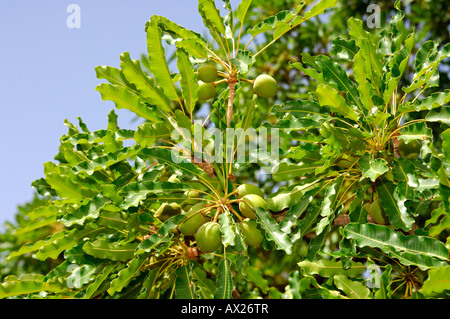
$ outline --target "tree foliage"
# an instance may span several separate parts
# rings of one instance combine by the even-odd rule
[[[395,14],[385,28],[372,32],[365,30],[363,19],[348,17],[345,31],[322,47],[331,46],[331,54],[282,47],[298,40],[296,36],[338,4],[334,0],[323,0],[312,5],[302,2],[291,8],[275,12],[256,22],[259,1],[243,0],[233,12],[230,1],[223,0],[224,16],[212,0],[198,0],[198,9],[209,36],[203,36],[160,16],[152,16],[145,26],[148,54],[134,60],[127,51],[120,56],[120,68],[97,66],[97,78],[105,81],[96,87],[103,100],[113,102],[118,109],[127,109],[146,121],[134,130],[119,129],[114,109],[109,113],[105,130],[91,131],[80,118],[78,125],[65,121],[69,131],[63,137],[54,162],[44,163],[44,177],[32,183],[40,197],[21,211],[17,226],[2,234],[2,243],[0,298],[235,298],[380,298],[427,298],[446,297],[448,292],[450,187],[449,177],[450,143],[448,103],[450,92],[439,86],[439,66],[449,55],[449,44],[440,45],[435,39],[418,42],[415,28],[407,26],[400,1],[395,2]],[[267,99],[254,94],[252,86],[257,75],[265,71],[262,66],[267,57],[280,58],[282,69],[302,76],[308,83],[285,88],[280,80],[278,96]],[[251,129],[261,134],[269,129],[279,132],[279,145],[271,148],[280,158],[258,157],[250,150],[242,154],[237,149],[252,138],[244,135],[227,136],[218,147],[212,130]],[[179,225],[199,213],[206,221],[220,225],[219,250],[203,253],[196,244],[202,238],[181,233]],[[265,236],[260,245],[250,246],[240,225],[245,218],[241,206],[251,205],[258,228]],[[216,66],[219,78],[212,83],[214,96],[202,101],[196,68],[207,63]],[[250,204],[237,187],[248,183],[260,185],[264,193],[263,204]],[[418,154],[404,157],[399,150],[399,143],[411,144],[420,141]],[[177,71],[171,69],[166,52],[167,46],[174,48]],[[382,204],[378,213],[371,209],[376,199]],[[386,223],[379,224],[375,214],[384,214]]]

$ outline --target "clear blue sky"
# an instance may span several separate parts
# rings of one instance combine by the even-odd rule
[[[197,12],[197,0],[15,0],[2,2],[0,6],[0,109],[0,200],[0,229],[6,220],[12,221],[18,205],[31,200],[34,192],[31,186],[33,181],[43,176],[43,162],[52,161],[58,149],[60,136],[68,132],[63,119],[78,123],[77,116],[81,117],[91,131],[106,128],[107,115],[114,105],[110,100],[103,102],[95,88],[101,81],[96,78],[94,68],[98,65],[120,66],[119,55],[126,51],[136,60],[146,49],[144,25],[152,14],[161,15],[192,30],[203,33],[201,18]],[[69,29],[65,21],[69,15],[66,11],[69,4],[78,4],[81,10],[81,29]],[[137,124],[131,122],[130,112],[115,109],[119,119],[119,125],[123,128],[135,128]]]

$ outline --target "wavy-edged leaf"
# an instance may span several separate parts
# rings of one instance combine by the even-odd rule
[[[297,7],[295,11],[283,10],[272,16],[266,18],[248,31],[248,33],[254,37],[262,33],[273,30],[283,25],[287,25],[290,26],[289,23],[292,19],[296,17],[298,12],[303,8],[305,4],[303,3]]]
[[[376,88],[381,89],[381,83],[383,75],[382,62],[380,58],[378,57],[375,43],[372,41],[370,33],[364,30],[363,25],[363,21],[354,17],[350,17],[347,22],[350,36],[357,41],[357,45],[360,49],[362,57],[364,57],[363,61],[364,65],[363,67],[368,78]]]
[[[351,267],[348,269],[344,269],[341,261],[333,261],[326,259],[321,259],[314,262],[306,260],[304,261],[298,262],[298,265],[301,269],[301,271],[309,275],[313,275],[317,274],[323,277],[333,277],[337,275],[344,275],[348,277],[357,277],[361,275],[367,268],[365,265],[359,262],[351,262]]]
[[[357,122],[358,116],[355,111],[348,106],[345,101],[344,97],[340,96],[338,91],[327,85],[320,84],[317,86],[316,93],[317,97],[321,106],[329,106],[331,111],[340,114],[353,120]]]
[[[365,108],[367,110],[372,110],[373,101],[373,90],[371,82],[369,81],[370,77],[370,74],[367,74],[367,69],[364,64],[366,59],[362,54],[362,51],[358,51],[358,53],[354,57],[354,64],[353,68],[354,74],[355,79],[358,84],[357,88],[360,95],[361,103]]]
[[[265,237],[269,240],[275,243],[275,247],[279,250],[283,250],[288,255],[292,253],[292,247],[293,245],[287,234],[280,230],[279,224],[272,218],[266,210],[260,207],[257,207],[256,210],[257,221],[265,232]]]
[[[249,281],[254,283],[256,287],[257,287],[265,294],[267,293],[269,289],[269,285],[267,280],[264,278],[261,270],[257,268],[252,266],[248,266],[247,269],[247,274],[246,279]]]
[[[37,241],[34,243],[27,243],[23,245],[16,251],[12,251],[8,257],[6,258],[8,259],[12,258],[33,252],[37,251],[43,247],[59,239],[60,239],[66,235],[65,231],[60,231],[42,240]]]
[[[88,189],[76,181],[76,176],[70,171],[63,170],[63,168],[59,166],[58,167],[52,162],[48,162],[44,164],[45,180],[57,194],[60,198],[65,199],[65,198],[76,201],[81,201],[88,198],[92,198],[96,193],[90,189]]]
[[[95,277],[95,278],[92,283],[87,286],[85,296],[84,294],[83,299],[91,299],[95,297],[96,295],[100,293],[98,290],[107,280],[110,275],[116,267],[118,265],[114,264],[106,264],[99,275]]]
[[[181,214],[172,217],[165,221],[161,227],[156,234],[153,234],[148,238],[143,241],[137,246],[136,250],[136,254],[141,254],[145,252],[150,252],[156,249],[160,246],[170,241],[173,236],[173,232],[172,232],[185,217],[186,216]]]
[[[290,114],[296,118],[301,118],[310,117],[314,119],[325,117],[330,117],[329,113],[330,109],[314,101],[306,100],[294,100],[281,104],[283,105],[277,105],[272,108],[271,111],[273,113],[279,118],[283,118],[286,114]]]
[[[450,107],[443,107],[439,108],[436,108],[432,110],[425,116],[425,120],[429,122],[440,122],[449,125],[450,123]]]
[[[341,37],[336,37],[332,42],[332,47],[331,54],[335,55],[338,59],[348,61],[353,61],[354,56],[356,55],[359,50],[359,49],[356,45],[356,41],[352,39],[353,40],[347,40]]]
[[[194,265],[192,269],[192,277],[194,280],[196,284],[197,291],[197,295],[202,299],[213,299],[216,288],[216,287],[213,281],[207,277],[207,273],[202,266],[195,262],[194,261]]]
[[[191,264],[190,264],[177,268],[175,272],[176,276],[175,283],[175,294],[177,299],[196,299],[196,296],[194,288],[192,284],[193,282],[191,270]]]
[[[398,138],[403,140],[406,142],[410,142],[408,141],[413,140],[432,139],[432,129],[428,128],[425,122],[416,122],[411,124],[407,123],[403,125],[402,133],[401,134]]]
[[[21,276],[19,279],[15,276],[7,276],[4,282],[0,284],[0,299],[17,296],[26,295],[42,292],[56,292],[61,291],[64,289],[59,286],[53,286],[52,283],[44,282],[44,276],[36,274],[28,274]]]
[[[147,122],[138,126],[137,130],[134,135],[134,139],[140,146],[145,147],[149,147],[153,145],[157,140],[170,140],[171,132],[169,123],[164,122],[158,123],[151,123]]]
[[[409,102],[399,105],[399,112],[405,112],[414,110],[416,111],[429,110],[446,105],[450,102],[450,88],[441,92],[436,92],[429,95],[420,100],[416,100],[413,102]]]
[[[73,212],[68,213],[60,220],[67,228],[75,224],[82,225],[86,220],[95,219],[99,216],[100,210],[103,209],[106,204],[110,202],[108,198],[102,195],[98,195],[86,203],[85,203],[79,208]]]
[[[397,52],[392,58],[389,63],[390,70],[385,76],[385,85],[386,87],[383,93],[383,97],[384,103],[388,103],[392,96],[406,68],[412,49],[414,45],[415,38],[415,34],[413,31],[408,37],[405,42],[404,47]]]
[[[372,299],[371,291],[362,283],[358,281],[354,281],[350,280],[347,276],[343,275],[337,275],[333,277],[333,279],[335,284],[337,288],[341,290],[351,299]]]
[[[201,171],[191,162],[184,159],[179,156],[176,151],[173,152],[170,150],[159,148],[147,148],[142,150],[137,154],[142,157],[149,157],[159,161],[160,163],[164,163],[168,164],[176,169],[183,171],[192,177],[193,175],[197,176],[201,175]]]
[[[436,269],[432,269],[428,271],[428,278],[424,281],[422,286],[419,291],[424,295],[432,297],[436,295],[445,291],[445,290],[450,291],[450,266],[441,267]]]
[[[140,271],[144,263],[148,261],[148,254],[143,254],[130,260],[123,269],[119,271],[118,275],[115,279],[111,281],[109,289],[107,290],[108,294],[112,296],[117,292],[121,292]]]
[[[57,259],[60,253],[66,250],[70,250],[77,245],[84,239],[86,238],[90,239],[95,238],[100,234],[105,233],[105,234],[112,233],[114,230],[109,230],[105,227],[100,227],[88,225],[81,229],[74,228],[69,231],[62,232],[64,236],[59,235],[54,238],[52,236],[53,241],[51,240],[45,245],[40,248],[36,254],[36,258],[42,261],[46,260],[48,258]]]
[[[316,59],[316,64],[322,69],[323,75],[323,80],[330,86],[339,91],[347,93],[347,99],[351,102],[358,106],[359,109],[362,110],[360,103],[359,93],[353,82],[351,82],[347,75],[345,71],[338,63],[334,62],[328,57],[324,55],[319,55]],[[350,118],[354,117],[354,115],[351,115]]]
[[[317,163],[317,165],[313,166],[306,163],[292,164],[283,162],[274,168],[275,171],[272,174],[272,178],[276,181],[283,181],[292,179],[298,177],[304,176],[307,174],[314,173],[316,169],[321,167],[324,165],[321,163]]]
[[[198,94],[199,86],[197,78],[194,72],[194,69],[190,60],[187,52],[181,47],[177,47],[176,53],[177,59],[177,66],[179,71],[181,75],[180,82],[183,97],[185,102],[184,104],[187,110],[191,114],[193,114],[196,103],[198,99]]]
[[[232,278],[231,269],[231,263],[226,257],[218,264],[218,273],[216,283],[216,290],[214,296],[215,299],[231,299],[232,295],[232,290],[234,289],[235,285]]]
[[[253,0],[242,0],[238,6],[236,15],[238,19],[241,23],[243,25],[245,20],[245,16],[246,16],[249,9],[251,5]]]
[[[369,178],[373,183],[380,176],[389,171],[386,160],[380,158],[374,159],[370,154],[364,154],[358,161],[362,174],[362,178]]]
[[[405,199],[400,199],[393,183],[386,180],[382,180],[377,183],[376,188],[378,194],[380,198],[384,211],[389,218],[390,223],[397,229],[400,228],[405,231],[410,230],[414,221],[409,215],[406,208],[404,203]]]
[[[443,133],[442,131],[442,141],[443,139],[442,146],[442,150],[444,154],[447,161],[450,162],[450,129],[446,129]]]
[[[161,41],[161,30],[159,26],[160,18],[159,16],[152,16],[149,21],[147,31],[147,47],[148,51],[149,65],[156,82],[163,90],[165,94],[169,99],[178,101],[180,100],[169,69],[165,54],[165,51]]]
[[[417,53],[416,61],[415,65],[416,69],[413,78],[412,83],[408,86],[403,88],[403,91],[407,93],[411,92],[419,88],[424,85],[428,87],[436,86],[436,81],[432,81],[432,78],[436,76],[438,77],[437,69],[441,61],[449,57],[450,57],[450,43],[445,44],[441,51],[437,51],[438,43],[433,41],[434,40],[430,40],[423,43],[419,49]]]
[[[88,175],[92,175],[96,171],[103,170],[117,163],[133,157],[142,149],[139,145],[134,145],[129,147],[125,147],[115,152],[111,153],[98,157],[91,161],[87,161],[81,162],[71,170],[76,174],[83,172],[87,173]]]
[[[38,207],[28,214],[30,221],[26,226],[20,227],[15,229],[15,235],[22,235],[28,232],[37,230],[37,229],[51,225],[57,221],[58,207],[51,205],[49,206]]]
[[[107,259],[115,261],[127,261],[133,258],[135,249],[139,243],[132,243],[122,244],[118,242],[111,242],[106,239],[98,239],[91,242],[90,241],[86,242],[83,246],[83,250],[88,254],[97,258],[103,259]]]
[[[279,212],[287,208],[291,208],[281,223],[282,224],[286,223],[292,217],[293,219],[297,218],[295,216],[299,217],[303,208],[298,207],[294,208],[296,204],[305,200],[303,196],[309,197],[308,194],[314,193],[314,190],[305,193],[305,191],[312,187],[315,188],[319,186],[319,180],[314,182],[302,185],[298,185],[293,187],[283,188],[275,193],[269,194],[266,198],[267,208],[274,212]],[[286,221],[283,223],[284,219]]]
[[[402,257],[410,261],[410,264],[415,264],[422,269],[427,269],[427,267],[435,267],[446,263],[444,261],[448,260],[448,251],[442,242],[434,238],[416,235],[410,235],[406,236],[398,232],[392,230],[384,226],[372,224],[367,224],[349,223],[344,229],[344,233],[347,238],[353,238],[359,247],[367,247],[378,248],[390,256],[393,254],[397,257]]]
[[[139,60],[132,60],[128,52],[125,52],[120,55],[121,65],[122,71],[127,80],[135,86],[143,98],[144,98],[152,105],[156,105],[164,111],[170,114],[171,110],[170,101],[165,95],[163,90],[155,84],[153,79],[143,72],[141,65]]]
[[[233,246],[235,245],[235,240],[236,234],[235,232],[236,226],[234,222],[231,217],[230,213],[224,213],[219,216],[220,229],[222,236],[222,242],[224,246],[224,247]]]
[[[96,87],[96,91],[100,92],[101,96],[104,101],[108,100],[114,102],[116,107],[119,109],[127,109],[133,112],[138,116],[150,121],[155,122],[159,122],[160,120],[155,109],[153,109],[141,101],[141,99],[138,95],[126,88],[116,85],[106,83],[102,83]]]
[[[203,20],[209,22],[205,24],[210,30],[211,34],[214,38],[218,35],[226,36],[226,32],[224,23],[223,19],[220,15],[220,11],[216,8],[214,0],[198,0],[198,8],[200,13],[203,18]]]
[[[132,206],[137,206],[141,200],[145,199],[149,194],[156,194],[172,192],[181,192],[192,188],[192,186],[187,184],[180,183],[162,182],[145,181],[141,182],[134,182],[129,184],[125,186],[121,189],[119,194],[124,197],[124,201],[120,206],[126,209]]]

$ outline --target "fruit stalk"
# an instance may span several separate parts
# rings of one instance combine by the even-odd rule
[[[227,126],[229,129],[233,113],[233,106],[234,100],[236,96],[235,86],[237,82],[238,81],[236,76],[230,76],[227,81],[229,86],[229,94],[227,111],[226,115],[227,119]]]

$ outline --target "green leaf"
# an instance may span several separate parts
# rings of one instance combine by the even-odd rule
[[[341,261],[333,261],[326,259],[320,259],[319,261],[313,262],[307,260],[297,263],[300,267],[302,272],[309,275],[313,275],[317,274],[323,277],[333,277],[337,275],[344,275],[348,277],[357,277],[361,275],[365,271],[367,267],[363,264],[359,262],[351,262],[351,268],[347,269],[344,269]]]
[[[381,181],[377,183],[376,188],[378,194],[381,200],[382,205],[385,212],[388,217],[390,222],[396,229],[400,228],[405,231],[410,230],[414,221],[409,215],[406,208],[404,203],[406,199],[400,199],[393,183],[385,180],[381,180]]]
[[[362,105],[364,106],[366,110],[371,110],[373,104],[372,99],[373,101],[373,90],[372,85],[369,80],[370,78],[370,74],[367,74],[367,67],[365,67],[365,63],[366,59],[363,55],[362,51],[358,51],[358,52],[354,57],[354,67],[353,65],[354,75],[355,79],[358,84],[358,89],[360,96]]]
[[[399,83],[404,71],[405,71],[413,46],[414,46],[415,34],[413,31],[408,37],[405,42],[405,46],[397,52],[392,58],[389,63],[390,71],[384,76],[386,77],[385,82],[386,88],[383,94],[383,100],[386,105],[391,99],[395,89]]]
[[[115,261],[127,261],[133,258],[135,250],[139,243],[133,243],[121,244],[118,242],[110,242],[105,239],[98,239],[92,242],[86,242],[83,246],[83,250],[88,254],[97,258],[104,259],[109,259]]]
[[[158,85],[163,89],[164,93],[169,99],[178,101],[180,100],[169,69],[165,54],[165,51],[161,41],[161,30],[158,25],[160,20],[160,16],[152,16],[149,21],[147,31],[147,44],[149,63],[151,71]]]
[[[145,122],[146,123],[139,125],[134,135],[135,140],[140,146],[145,147],[149,147],[153,145],[157,140],[164,139],[170,140],[171,133],[169,123],[164,122],[158,123]]]
[[[175,287],[175,293],[177,299],[196,299],[194,288],[192,284],[192,277],[191,270],[189,265],[185,265],[176,269],[175,274],[176,274]]]
[[[224,214],[220,214],[219,219],[220,229],[222,236],[222,242],[225,248],[229,246],[234,246],[235,244],[236,230],[236,226],[232,218],[230,213],[222,213]]]
[[[115,268],[116,268],[116,264],[106,264],[102,271],[99,275],[95,277],[94,281],[86,288],[86,293],[83,298],[84,299],[91,299],[97,295],[95,294],[99,294],[101,292],[98,292],[99,288],[105,283],[107,279]]]
[[[173,231],[178,225],[186,216],[181,214],[172,217],[165,221],[161,227],[156,234],[153,234],[148,238],[143,241],[137,246],[136,250],[136,254],[141,254],[145,252],[150,252],[158,248],[164,244],[170,241],[173,236]]]
[[[245,18],[253,0],[242,0],[238,6],[237,11],[237,17],[239,21],[240,21],[243,26],[245,19]]]
[[[128,52],[125,52],[120,55],[122,72],[126,78],[130,83],[134,84],[136,88],[139,92],[141,96],[147,100],[151,105],[154,105],[160,108],[167,113],[171,112],[170,100],[166,97],[163,90],[155,84],[153,79],[145,73],[143,71],[140,64],[140,60],[131,60],[130,56]]]
[[[123,87],[116,85],[112,85],[107,83],[103,83],[96,87],[96,91],[100,92],[101,96],[104,101],[108,100],[114,102],[116,107],[119,109],[127,109],[131,111],[140,117],[152,122],[159,122],[160,120],[155,110],[151,108],[141,101],[140,97],[133,92]]]
[[[215,299],[231,299],[232,295],[232,291],[234,288],[234,284],[231,273],[231,263],[226,257],[218,264],[218,272],[216,284],[216,290],[214,296]]]
[[[362,58],[364,56],[363,63],[363,69],[368,77],[376,88],[381,88],[381,83],[383,74],[382,65],[381,59],[377,55],[376,46],[374,42],[371,38],[371,34],[363,29],[363,21],[355,18],[351,16],[348,20],[349,33],[352,38],[356,40],[357,45],[360,49]]]
[[[359,50],[359,49],[356,45],[356,41],[354,40],[346,40],[341,37],[336,37],[332,42],[332,47],[331,54],[335,55],[338,59],[344,60],[347,61],[353,61],[353,59],[356,54]]]
[[[445,291],[450,291],[450,266],[441,267],[436,269],[432,269],[428,271],[428,278],[424,281],[422,286],[419,291],[426,296],[432,297],[436,295]]]
[[[94,219],[98,218],[100,211],[104,208],[106,204],[110,203],[109,199],[102,195],[98,195],[86,203],[85,203],[79,208],[73,212],[68,213],[60,220],[67,228],[75,224],[83,225],[86,220],[90,219]]]
[[[446,129],[442,134],[442,138],[443,142],[442,143],[442,149],[448,163],[449,161],[450,163],[450,129]]]
[[[269,288],[268,282],[263,276],[261,270],[257,268],[252,266],[248,266],[247,269],[247,277],[248,281],[252,282],[265,294],[268,292]]]
[[[118,275],[115,279],[111,281],[109,289],[107,290],[108,294],[112,296],[117,292],[119,292],[128,285],[133,278],[138,274],[145,262],[148,262],[148,254],[143,254],[129,261],[123,269],[119,271]]]
[[[265,209],[258,207],[256,209],[257,221],[265,231],[265,235],[267,239],[275,243],[275,247],[279,250],[283,250],[288,255],[292,253],[292,247],[293,245],[286,233],[280,230],[279,225],[275,221],[269,214]]]
[[[124,201],[120,206],[126,209],[133,206],[134,207],[139,205],[140,201],[145,199],[149,194],[156,194],[177,192],[181,192],[192,188],[192,186],[187,184],[180,183],[162,182],[145,181],[141,182],[136,182],[130,183],[125,186],[121,189],[119,194],[124,197]]]
[[[449,125],[450,123],[450,107],[443,107],[435,109],[434,109],[429,112],[425,117],[425,120],[431,122],[440,122]]]
[[[399,112],[404,112],[412,110],[418,111],[427,110],[431,110],[438,107],[445,105],[450,102],[450,91],[448,89],[442,92],[436,92],[429,95],[420,100],[417,100],[413,102],[408,102],[403,104],[399,106]]]
[[[54,291],[55,292],[63,290],[63,287],[53,286],[48,282],[44,282],[44,276],[36,274],[27,274],[21,276],[20,280],[15,276],[7,276],[4,281],[0,286],[0,299],[16,296],[24,295],[28,295],[36,293],[45,291],[50,292]]]
[[[77,174],[84,172],[91,176],[94,172],[106,169],[111,166],[117,163],[133,157],[140,151],[141,147],[138,145],[133,145],[135,146],[125,147],[115,152],[103,155],[98,157],[91,161],[84,161],[73,167],[72,171]]]
[[[347,93],[347,97],[349,101],[357,105],[360,110],[362,109],[360,105],[359,97],[359,93],[354,84],[350,80],[347,75],[344,69],[337,63],[332,61],[328,56],[321,55],[316,58],[316,64],[322,69],[323,75],[323,79],[325,83],[339,91]],[[350,114],[349,117],[353,119],[356,115]],[[338,103],[339,106],[343,103]]]
[[[358,161],[361,170],[363,178],[369,178],[373,183],[380,176],[389,171],[389,167],[387,166],[387,162],[383,159],[379,158],[375,159],[370,154],[364,154]]]
[[[432,267],[436,267],[445,263],[439,260],[448,260],[448,251],[442,242],[436,239],[430,237],[415,235],[410,235],[406,236],[398,232],[392,230],[384,226],[372,224],[367,224],[349,223],[344,229],[344,233],[346,237],[355,239],[357,246],[362,247],[368,246],[369,247],[378,248],[382,251],[390,256],[397,258],[402,258],[401,262],[407,265],[416,265],[423,270]]]
[[[362,283],[357,281],[353,281],[349,279],[344,275],[337,275],[333,277],[336,287],[341,290],[351,299],[371,299],[372,297],[370,290]]]
[[[36,258],[42,261],[46,260],[47,258],[56,259],[63,251],[71,249],[80,243],[83,239],[91,239],[95,238],[100,234],[108,234],[114,232],[105,227],[101,227],[89,225],[81,229],[74,228],[69,231],[61,232],[64,236],[59,235],[52,236],[51,240],[45,242],[45,246],[41,246],[36,254]]]
[[[252,51],[244,50],[238,50],[236,57],[231,60],[232,63],[237,69],[241,74],[246,74],[253,63],[256,61],[251,52]]]
[[[284,181],[292,179],[296,177],[300,177],[312,173],[314,173],[316,169],[322,167],[324,164],[318,163],[313,166],[306,163],[292,164],[284,162],[274,167],[275,172],[272,172],[272,178],[276,181]]]
[[[176,53],[177,59],[177,66],[179,71],[181,75],[180,82],[185,103],[185,107],[190,114],[193,114],[194,108],[198,99],[198,92],[199,88],[198,81],[194,73],[194,69],[191,62],[190,62],[188,53],[181,47],[177,47]]]
[[[403,140],[406,142],[413,140],[432,139],[432,129],[428,128],[425,122],[416,122],[411,124],[407,123],[406,122],[403,126],[402,134],[397,138]]]
[[[168,164],[176,169],[179,169],[184,172],[191,176],[197,176],[201,175],[200,170],[193,164],[181,158],[177,155],[166,149],[154,148],[150,148],[152,149],[146,148],[148,149],[142,149],[138,154],[139,156],[144,157],[149,157],[153,158],[157,160],[161,163],[165,163]]]

